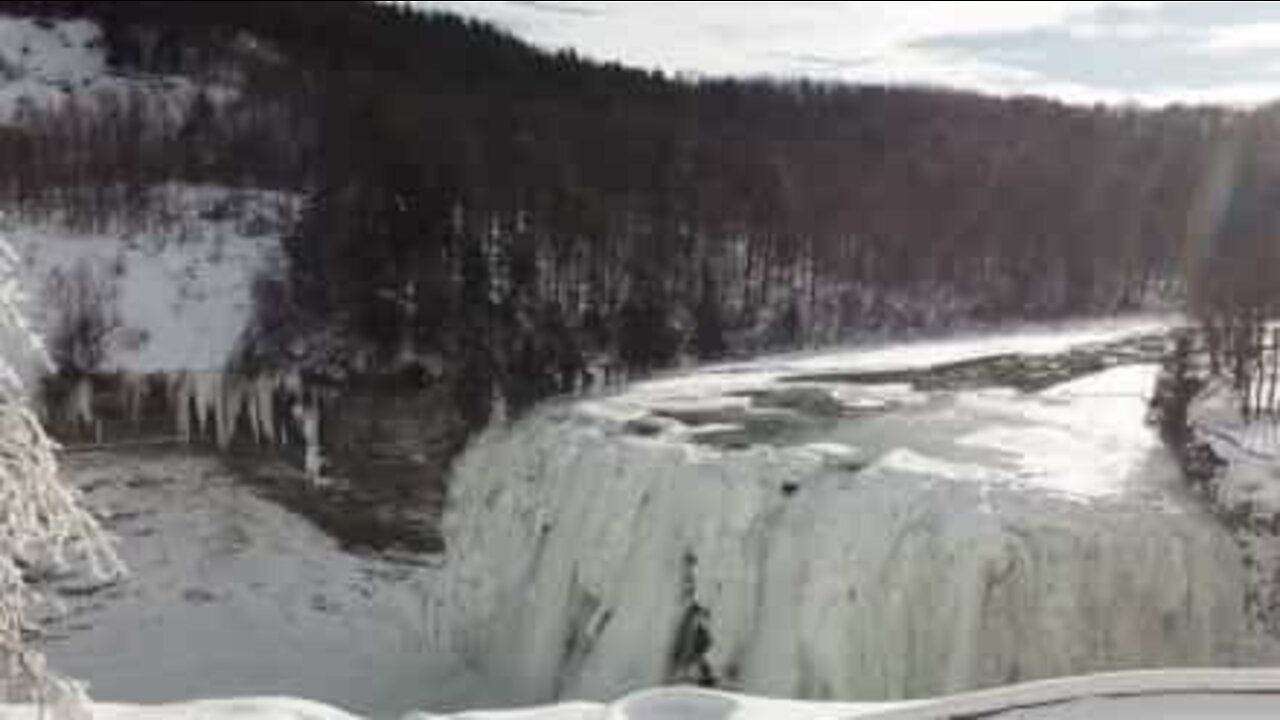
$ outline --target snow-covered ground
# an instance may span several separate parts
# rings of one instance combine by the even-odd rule
[[[511,429],[493,432],[473,446],[456,466],[445,530],[449,552],[435,602],[455,652],[494,676],[513,701],[545,701],[561,697],[610,698],[687,673],[709,675],[729,687],[790,697],[867,699],[913,697],[1103,669],[1246,663],[1238,642],[1246,631],[1242,561],[1228,535],[1182,492],[1178,468],[1144,421],[1156,367],[1124,364],[1034,393],[996,387],[934,391],[923,382],[879,383],[851,380],[847,372],[919,367],[1019,352],[1048,354],[1150,331],[1160,323],[1141,324],[1055,329],[983,341],[946,342],[731,365],[645,383],[614,396],[549,407]]]
[[[109,588],[63,586],[67,613],[48,626],[43,648],[57,671],[88,682],[96,700],[160,703],[202,697],[281,695],[306,697],[368,712],[401,711],[439,700],[438,689],[423,685],[432,655],[423,605],[425,568],[352,555],[307,521],[258,496],[216,458],[173,452],[149,454],[90,453],[63,456],[64,475],[85,494],[85,502],[117,536],[119,549],[132,576]]]
[[[56,301],[58,280],[78,282],[77,275],[105,285],[119,323],[107,340],[105,370],[122,370],[135,373],[222,370],[250,320],[252,308],[252,285],[258,273],[281,256],[279,239],[292,222],[298,199],[283,193],[233,190],[217,187],[178,185],[152,188],[150,200],[159,218],[153,227],[138,228],[123,224],[111,232],[93,235],[73,231],[55,218],[41,224],[10,221],[3,232],[22,258],[24,269],[21,280],[29,300],[28,315],[46,337],[53,337],[66,320],[67,308]]]
[[[1241,413],[1239,397],[1226,381],[1215,378],[1193,401],[1188,411],[1188,421],[1195,440],[1206,444],[1223,464],[1205,486],[1207,501],[1226,522],[1245,556],[1248,573],[1249,606],[1257,624],[1273,637],[1280,637],[1280,420],[1271,416],[1247,422]]]

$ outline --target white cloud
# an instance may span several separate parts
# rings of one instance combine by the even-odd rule
[[[541,11],[535,3],[463,2],[420,2],[424,6],[458,11],[505,25],[536,44],[553,48],[572,47],[589,56],[684,72],[745,75],[777,73],[776,58],[796,53],[854,61],[893,52],[931,36],[1007,32],[1054,26],[1108,3],[1092,2],[705,2],[597,2],[547,3]]]
[[[1109,39],[1123,41],[1137,41],[1157,39],[1178,31],[1178,29],[1167,24],[1156,22],[1127,21],[1121,22],[1108,22],[1094,18],[1088,20],[1069,24],[1063,29],[1068,35],[1083,39]]]
[[[534,44],[553,49],[571,48],[589,57],[686,74],[710,76],[801,76],[869,83],[946,85],[1000,94],[1042,94],[1073,101],[1158,105],[1176,101],[1245,104],[1280,95],[1280,75],[1269,70],[1280,64],[1280,22],[1244,24],[1238,7],[1218,25],[1188,19],[1188,9],[1203,13],[1210,3],[1101,2],[477,2],[441,0],[418,5],[454,11],[495,22]],[[1273,62],[1235,69],[1236,54],[1275,49]]]
[[[1227,54],[1280,49],[1280,22],[1267,22],[1265,23],[1237,24],[1216,27],[1209,30],[1207,39],[1198,47],[1201,51],[1212,54]]]

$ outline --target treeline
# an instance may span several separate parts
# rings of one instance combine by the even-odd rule
[[[1183,257],[1191,291],[1190,309],[1199,322],[1210,374],[1229,378],[1238,394],[1243,417],[1250,419],[1264,418],[1273,421],[1280,408],[1280,333],[1275,322],[1280,310],[1280,282],[1276,281],[1280,263],[1280,115],[1275,108],[1263,108],[1237,124],[1225,135],[1213,160],[1199,204],[1192,210],[1193,225]]]
[[[219,105],[206,89],[167,94],[134,88],[129,91],[74,95],[52,107],[26,102],[17,105],[11,125],[0,125],[0,201],[7,213],[26,219],[56,218],[76,229],[101,233],[121,225],[145,227],[164,218],[154,216],[174,209],[156,201],[155,187],[174,182],[251,188],[300,189],[303,163],[289,128],[305,127],[306,116],[243,100]],[[288,117],[298,117],[297,124],[280,124]]]
[[[0,173],[38,172],[46,179],[16,181],[16,188],[123,187],[162,180],[195,180],[298,190],[309,197],[303,219],[287,243],[289,272],[260,284],[260,320],[245,360],[379,367],[418,363],[450,379],[470,417],[481,423],[496,396],[521,407],[537,397],[574,388],[600,363],[641,370],[668,365],[684,354],[711,359],[729,352],[830,342],[869,330],[1135,309],[1179,292],[1187,247],[1224,151],[1253,157],[1252,122],[1273,135],[1276,123],[1218,110],[1084,108],[1035,99],[998,99],[956,92],[790,82],[683,80],[536,50],[488,26],[382,3],[0,2],[0,11],[97,19],[114,69],[138,76],[171,73],[201,79],[210,90],[192,95],[177,112],[155,113],[127,100],[120,109],[61,107],[0,137],[0,161],[28,142],[41,160]],[[1259,198],[1276,191],[1280,159],[1263,153],[1245,177]]]
[[[1264,108],[1237,123],[1223,136],[1206,176],[1205,191],[1192,213],[1193,225],[1185,255],[1194,298],[1193,308],[1201,315],[1257,315],[1264,319],[1280,312],[1280,284],[1276,280],[1276,271],[1280,266],[1280,109]]]

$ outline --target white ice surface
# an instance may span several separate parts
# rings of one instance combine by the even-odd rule
[[[1110,342],[1138,335],[1161,332],[1182,321],[1178,317],[1165,315],[1124,317],[1108,320],[1096,320],[1014,326],[998,332],[986,332],[901,343],[893,343],[873,349],[856,348],[841,352],[823,351],[808,357],[799,356],[787,359],[783,364],[791,372],[865,372],[890,369],[900,370],[1012,353],[1035,355],[1056,354],[1078,346]]]
[[[892,343],[841,350],[829,350],[768,357],[752,361],[712,365],[692,373],[675,373],[629,386],[625,392],[610,398],[608,403],[590,403],[583,410],[617,418],[632,417],[654,407],[730,407],[743,401],[733,393],[756,389],[788,376],[915,369],[1003,354],[1050,355],[1081,346],[1116,341],[1130,337],[1164,331],[1182,322],[1177,316],[1136,316],[1102,321],[1016,326],[1001,332]],[[914,396],[909,387],[899,384],[832,388],[834,392],[856,393],[870,407],[894,401],[908,401]],[[856,404],[859,400],[851,396],[846,404]]]

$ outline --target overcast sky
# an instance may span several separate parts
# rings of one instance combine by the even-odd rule
[[[588,56],[683,73],[744,76],[795,76],[875,82],[939,84],[1001,93],[1037,93],[1078,101],[1132,101],[1148,103],[1183,101],[1250,103],[1280,98],[1280,2],[507,2],[445,1],[417,3],[489,20],[534,43],[551,48],[571,47]]]

